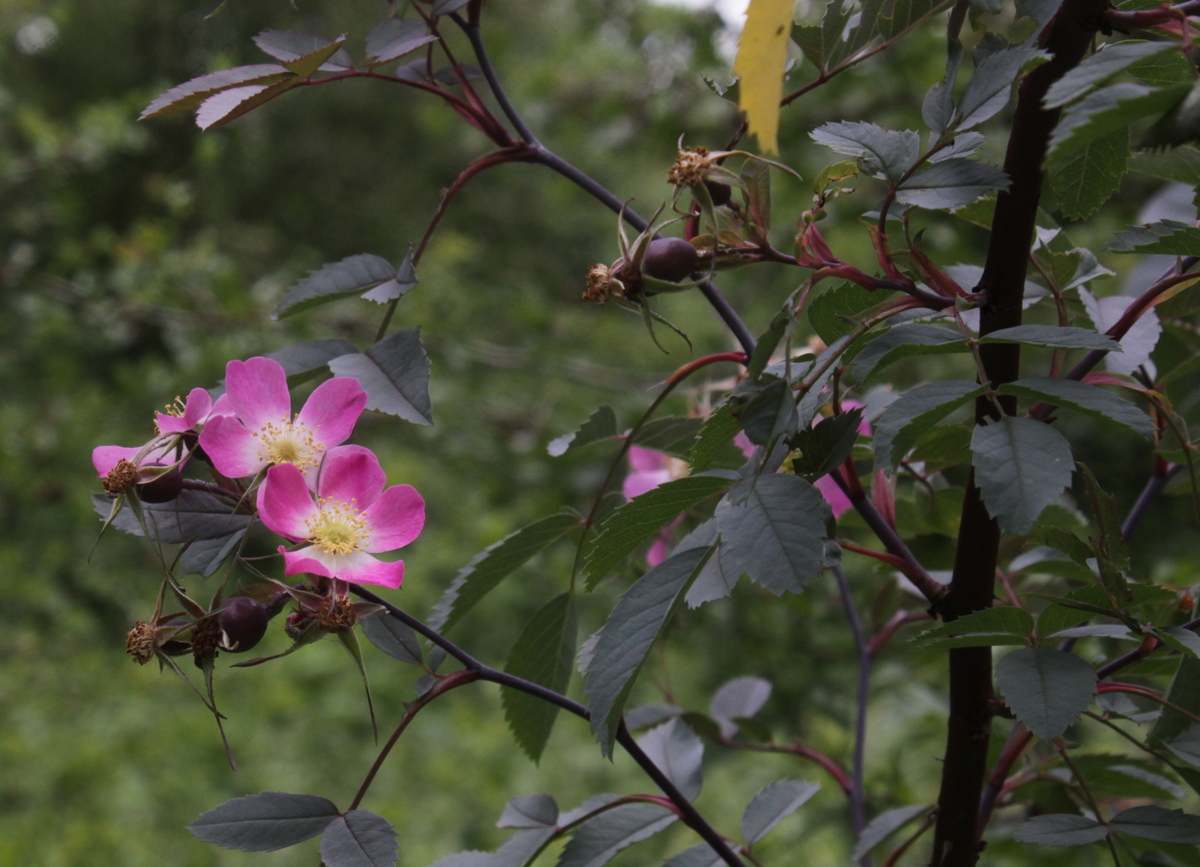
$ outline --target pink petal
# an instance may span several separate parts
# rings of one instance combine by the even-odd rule
[[[257,430],[267,423],[278,423],[282,420],[291,421],[291,399],[284,370],[278,362],[264,357],[254,357],[244,362],[235,360],[228,363],[226,371],[226,393],[229,407],[250,430]]]
[[[862,409],[865,407],[861,403],[852,399],[848,399],[841,402],[841,410],[846,411],[857,409]],[[871,436],[871,427],[869,422],[865,416],[860,421],[857,430],[859,434]]]
[[[258,505],[259,515],[264,524],[274,532],[294,541],[307,539],[309,531],[307,521],[319,513],[301,471],[294,464],[279,464],[270,468],[258,492]]]
[[[326,455],[321,467],[317,489],[320,497],[348,503],[354,501],[358,509],[364,509],[374,503],[384,489],[386,477],[375,454],[362,446],[351,445],[333,448]]]
[[[628,455],[629,462],[633,470],[640,472],[664,470],[667,466],[668,456],[664,453],[634,445],[629,448]]]
[[[174,416],[156,412],[156,423],[160,433],[165,434],[185,433],[199,428],[211,413],[213,403],[210,395],[205,389],[197,387],[190,392],[185,404],[183,416]]]
[[[753,453],[756,447],[750,440],[745,431],[739,431],[733,441],[734,445],[738,447],[746,457],[750,457]]]
[[[215,468],[228,478],[239,478],[256,474],[269,463],[259,455],[260,443],[234,416],[213,416],[205,425],[199,436],[199,444],[212,461]]]
[[[404,570],[403,561],[389,562],[380,561],[366,553],[361,551],[348,555],[335,555],[322,552],[315,545],[287,553],[281,546],[279,551],[284,555],[286,576],[303,573],[339,578],[346,581],[379,585],[394,588],[399,587],[403,580]]]
[[[670,470],[662,469],[654,471],[642,471],[633,473],[626,477],[623,483],[623,491],[627,499],[632,499],[658,486],[671,480]]]
[[[302,422],[313,434],[317,441],[328,447],[343,443],[350,435],[367,402],[367,394],[356,379],[348,377],[337,377],[320,384],[308,398],[298,416],[298,421]]]
[[[813,485],[819,490],[826,501],[831,507],[835,518],[838,517],[850,508],[852,504],[848,497],[841,489],[830,475],[826,475],[817,480]]]
[[[130,448],[115,446],[101,446],[95,448],[92,455],[93,463],[99,477],[104,478],[108,476],[111,471],[120,460],[134,462],[141,448]]]
[[[394,550],[412,542],[422,531],[425,521],[424,500],[411,485],[398,485],[390,487],[366,510],[364,515],[370,526],[370,540],[365,550],[372,553]]]

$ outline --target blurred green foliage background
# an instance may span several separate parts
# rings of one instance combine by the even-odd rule
[[[211,716],[177,678],[129,663],[123,633],[152,612],[160,568],[149,547],[112,533],[95,548],[93,446],[144,442],[155,410],[196,385],[216,385],[228,360],[266,353],[297,340],[340,336],[366,348],[382,311],[356,299],[276,323],[269,316],[289,284],[321,264],[366,251],[397,261],[420,235],[444,187],[488,144],[439,103],[414,91],[361,80],[293,92],[224,128],[202,134],[185,114],[139,124],[137,114],[160,91],[209,70],[264,61],[250,38],[267,27],[349,37],[352,52],[388,9],[386,3],[232,2],[222,11],[184,0],[0,0],[0,601],[0,863],[50,867],[316,863],[315,845],[264,855],[227,852],[194,840],[182,826],[226,798],[271,789],[313,793],[347,804],[375,754],[360,681],[342,647],[329,639],[274,664],[234,671],[219,663],[216,693],[241,770],[230,772]],[[367,417],[355,437],[379,452],[392,482],[414,483],[429,503],[426,533],[406,551],[407,583],[391,598],[423,617],[461,566],[492,541],[565,505],[586,508],[604,476],[603,450],[549,459],[544,446],[608,402],[629,425],[665,376],[691,357],[682,342],[660,330],[672,355],[661,354],[636,317],[579,301],[587,267],[617,258],[616,218],[547,169],[513,164],[480,176],[451,207],[394,324],[420,327],[432,364],[433,429]],[[511,96],[548,145],[648,213],[671,194],[664,180],[678,140],[720,148],[737,124],[733,106],[707,89],[699,74],[728,79],[717,15],[625,0],[493,0],[484,33]],[[397,825],[403,864],[418,867],[461,848],[494,848],[504,837],[492,825],[509,796],[545,790],[567,808],[600,791],[645,791],[648,784],[623,757],[605,763],[580,721],[563,718],[539,767],[525,759],[506,732],[496,690],[481,685],[440,700],[411,727],[363,804]],[[741,673],[769,677],[777,688],[763,715],[786,741],[799,736],[842,760],[849,755],[853,658],[832,583],[817,582],[806,596],[777,601],[743,587],[731,600],[688,615],[638,694],[702,709],[718,684]],[[943,733],[939,654],[885,654],[875,672],[869,795],[881,808],[933,798]],[[830,159],[805,133],[824,120],[869,118],[896,127],[918,124],[920,99],[943,61],[937,26],[837,81],[783,116],[783,158],[809,177]],[[730,834],[746,800],[766,782],[788,775],[823,781],[826,790],[761,846],[766,863],[793,863],[800,839],[809,864],[842,864],[851,840],[841,793],[815,768],[784,757],[747,758],[712,751],[700,805]],[[525,619],[566,586],[572,552],[554,548],[501,588],[452,634],[484,660],[499,665]],[[771,266],[720,281],[755,332],[762,330],[798,277]],[[697,355],[734,348],[710,311],[691,294],[662,299],[662,311],[692,337]],[[369,649],[368,664],[382,730],[398,721],[416,673]],[[961,222],[931,218],[925,248],[948,261],[977,261],[984,233]],[[1118,491],[1135,491],[1147,471],[1145,447],[1115,438],[1085,446],[1119,472]],[[870,270],[870,252],[854,204],[831,220],[830,243]],[[897,604],[882,573],[857,564],[853,573],[863,603],[885,617]],[[1083,244],[1126,223],[1151,187],[1132,180],[1121,206],[1080,231]],[[790,223],[807,204],[804,186],[778,176],[779,247],[790,247]],[[644,864],[696,841],[681,828],[623,857]],[[581,607],[581,635],[593,632],[622,587],[607,585]],[[1196,568],[1196,551],[1160,559],[1163,581]],[[287,639],[275,629],[265,649],[282,651]],[[1182,511],[1168,502],[1157,519]]]

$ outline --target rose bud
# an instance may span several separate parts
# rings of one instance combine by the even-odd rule
[[[652,239],[648,244],[642,267],[643,273],[650,277],[667,282],[677,283],[686,280],[695,270],[698,259],[698,253],[691,243],[681,238],[673,237]]]
[[[704,183],[715,207],[719,207],[729,203],[732,196],[732,187],[728,184],[715,181],[706,180]]]
[[[265,606],[253,599],[246,597],[231,597],[225,601],[225,606],[218,615],[218,622],[221,632],[220,645],[222,649],[231,652],[244,652],[256,646],[265,634],[269,620],[269,615]]]
[[[165,503],[175,500],[183,490],[183,478],[180,469],[175,467],[167,470],[151,480],[137,486],[137,495],[142,502],[154,504]]]

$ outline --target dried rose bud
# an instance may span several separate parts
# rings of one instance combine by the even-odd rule
[[[270,618],[267,608],[259,602],[249,597],[231,597],[225,601],[225,606],[218,615],[218,622],[221,632],[220,645],[222,649],[231,652],[241,652],[249,650],[258,644],[264,635]]]
[[[698,254],[694,246],[686,240],[675,237],[653,239],[648,245],[642,267],[645,274],[650,277],[667,282],[677,283],[686,280],[696,268],[698,260]]]

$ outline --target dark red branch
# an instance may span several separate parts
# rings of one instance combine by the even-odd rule
[[[1012,185],[998,196],[983,277],[978,288],[985,298],[981,311],[980,335],[1020,324],[1025,276],[1033,241],[1048,143],[1061,111],[1043,109],[1042,100],[1050,86],[1083,59],[1102,23],[1107,4],[1101,0],[1066,0],[1042,35],[1041,46],[1054,56],[1022,80],[1004,167]],[[932,859],[932,867],[975,867],[981,850],[978,807],[986,776],[986,762],[991,722],[992,675],[991,650],[987,647],[950,649],[948,732]],[[952,583],[940,610],[946,621],[989,607],[992,601],[1001,530],[988,512],[971,472],[964,501]],[[995,386],[1019,378],[1019,344],[985,344],[979,348],[985,377]],[[976,423],[980,425],[996,415],[992,401],[981,399],[976,406]],[[1015,412],[1015,400],[1001,397],[1004,412]]]

